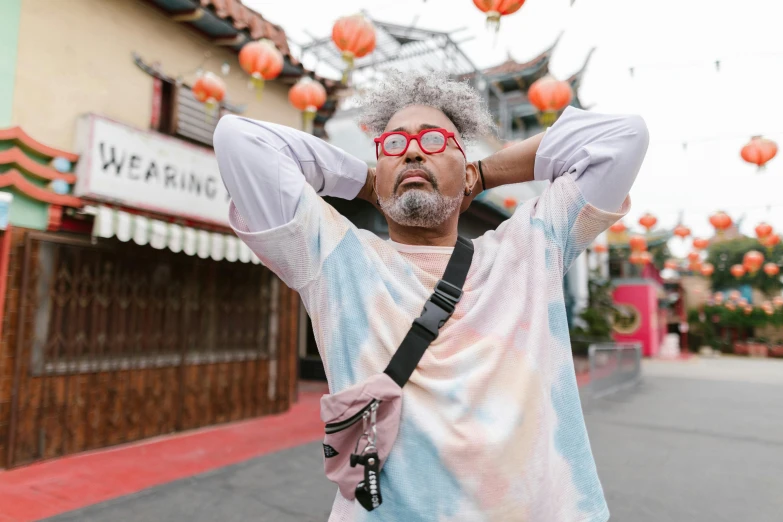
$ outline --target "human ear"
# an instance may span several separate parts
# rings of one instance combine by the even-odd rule
[[[467,191],[475,193],[477,188],[481,191],[484,187],[476,187],[478,180],[478,170],[475,164],[470,162],[466,164],[465,179],[465,187]]]

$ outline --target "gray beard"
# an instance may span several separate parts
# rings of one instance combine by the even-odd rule
[[[429,191],[413,188],[406,191],[401,195],[394,194],[387,198],[379,198],[380,206],[386,216],[400,225],[409,227],[434,228],[444,223],[455,210],[460,207],[463,197],[461,193],[453,197],[448,197],[437,191]]]

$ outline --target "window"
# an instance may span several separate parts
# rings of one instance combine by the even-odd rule
[[[189,86],[175,84],[155,77],[153,95],[153,111],[151,127],[160,132],[212,147],[212,139],[215,128],[220,118],[226,114],[235,114],[241,112],[238,108],[227,106],[223,104],[210,110],[195,98]]]

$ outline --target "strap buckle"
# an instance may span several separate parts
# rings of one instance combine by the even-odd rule
[[[437,303],[443,308],[446,308],[450,314],[453,312],[457,304],[461,299],[463,293],[462,289],[442,279],[438,281],[435,287],[433,297],[438,297],[444,301],[444,303]],[[443,304],[447,305],[444,307]]]
[[[463,292],[460,288],[443,280],[439,280],[435,287],[434,293],[425,303],[420,317],[414,319],[414,324],[419,326],[431,335],[433,340],[438,337],[439,329],[451,317],[457,304],[461,299]]]

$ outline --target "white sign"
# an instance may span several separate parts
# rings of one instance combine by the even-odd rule
[[[221,180],[215,155],[212,150],[190,144],[181,140],[149,131],[142,131],[90,113],[80,119],[77,131],[77,150],[80,154],[75,192],[79,196],[155,212],[223,225],[228,225],[229,196]]]

